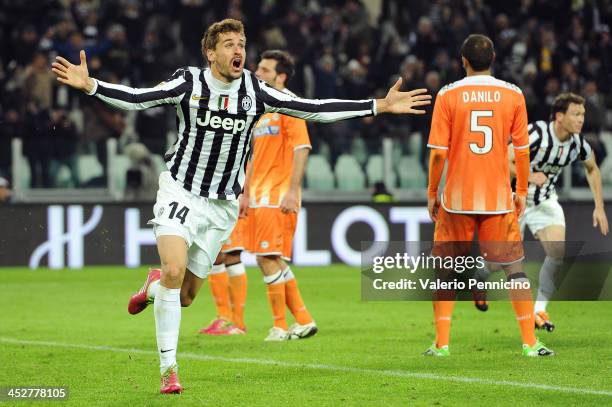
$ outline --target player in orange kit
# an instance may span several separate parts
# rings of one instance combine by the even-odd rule
[[[482,252],[491,268],[503,268],[509,281],[518,283],[528,281],[522,269],[523,252],[518,217],[524,212],[529,171],[529,144],[527,128],[527,116],[524,97],[518,86],[491,77],[491,66],[495,57],[492,41],[484,35],[472,34],[464,42],[461,49],[462,62],[467,74],[465,78],[441,88],[436,99],[428,145],[431,149],[428,194],[428,208],[435,225],[433,255],[464,255],[477,230]],[[546,356],[555,354],[535,338],[534,327],[533,303],[530,291],[526,289],[510,288],[509,292],[521,331],[523,344],[523,356]],[[435,293],[433,305],[437,339],[424,355],[449,356],[450,328],[455,292],[451,290]],[[510,182],[507,143],[508,135],[512,138],[515,154],[517,179],[516,194],[513,198]],[[438,188],[446,160],[448,164],[446,185],[442,194],[438,199]]]
[[[308,155],[311,148],[305,121],[297,118],[274,113],[262,115],[254,130],[254,152],[251,160],[243,198],[249,201],[248,216],[241,218],[223,249],[223,262],[232,280],[231,271],[238,263],[244,271],[240,258],[241,251],[246,249],[257,256],[257,263],[263,273],[274,322],[265,341],[278,341],[307,338],[317,333],[318,329],[304,304],[294,275],[286,261],[291,258],[293,236],[295,231],[301,199],[301,184]],[[231,292],[231,280],[229,296],[227,292],[227,278],[222,275],[223,264],[213,266],[209,277],[211,288],[217,307],[218,319],[200,332],[211,334],[235,334],[245,330],[242,314],[244,302],[236,304]],[[285,51],[264,51],[256,73],[257,77],[276,89],[291,94],[284,86],[294,73],[294,61]],[[292,312],[296,322],[289,328],[286,318],[286,306]],[[233,324],[218,322],[219,318],[228,320],[230,311]],[[238,295],[238,301],[246,297],[246,278],[245,274],[244,297]]]

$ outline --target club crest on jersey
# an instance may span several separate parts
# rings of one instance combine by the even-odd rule
[[[241,103],[241,105],[244,110],[247,111],[252,107],[252,100],[250,96],[246,95],[242,98]]]
[[[225,110],[227,111],[229,107],[229,96],[227,95],[220,95],[218,101],[218,109],[221,110]]]

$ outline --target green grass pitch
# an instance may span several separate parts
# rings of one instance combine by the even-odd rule
[[[16,269],[0,269],[0,386],[69,386],[70,398],[56,405],[152,406],[159,405],[260,406],[383,405],[387,406],[612,405],[612,333],[612,308],[609,302],[554,302],[549,308],[558,329],[553,333],[539,333],[540,338],[558,353],[554,358],[528,359],[520,356],[520,334],[509,302],[493,302],[488,313],[477,312],[470,302],[457,303],[453,324],[450,358],[426,358],[421,355],[434,338],[430,302],[361,302],[359,271],[342,265],[322,268],[294,268],[307,305],[321,329],[318,335],[311,339],[278,343],[262,342],[272,321],[259,271],[249,268],[249,295],[246,308],[247,336],[232,337],[207,337],[196,332],[214,317],[214,309],[206,283],[191,308],[183,308],[179,353],[180,377],[186,391],[181,395],[159,395],[159,376],[152,307],[133,317],[126,310],[128,297],[141,286],[147,270],[116,267],[90,267],[80,271],[60,271]],[[39,403],[18,402],[20,406]]]

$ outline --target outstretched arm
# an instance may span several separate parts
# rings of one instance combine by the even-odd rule
[[[89,77],[85,52],[80,50],[80,65],[74,65],[64,58],[58,56],[52,66],[52,70],[57,76],[59,82],[85,92],[90,95],[94,95],[103,101],[118,108],[128,110],[139,110],[159,105],[179,103],[187,91],[189,86],[181,70],[176,71],[174,75],[167,81],[153,88],[136,88],[108,83]]]
[[[418,110],[414,108],[431,104],[431,96],[426,93],[427,89],[419,89],[408,92],[399,91],[402,82],[400,78],[383,99],[358,100],[324,99],[320,100],[299,98],[272,88],[252,77],[252,81],[259,100],[263,103],[266,112],[276,112],[311,121],[326,122],[331,122],[358,117],[370,116],[384,113],[407,114],[424,114],[425,110]]]

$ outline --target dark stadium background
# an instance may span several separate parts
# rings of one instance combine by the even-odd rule
[[[48,65],[58,53],[77,63],[80,48],[87,51],[91,76],[137,87],[154,86],[182,65],[203,65],[199,40],[209,23],[229,16],[243,20],[247,32],[247,68],[255,69],[261,51],[272,48],[288,49],[296,59],[298,69],[288,88],[303,96],[317,98],[362,98],[381,96],[400,74],[406,89],[427,87],[434,96],[440,87],[464,76],[457,50],[465,37],[474,31],[489,34],[496,46],[495,76],[519,85],[526,96],[530,121],[547,120],[551,101],[561,91],[573,91],[586,97],[586,119],[583,133],[594,147],[604,183],[604,197],[612,198],[612,159],[607,155],[612,146],[612,43],[610,39],[612,1],[574,1],[528,0],[504,2],[470,0],[406,1],[376,0],[358,1],[283,1],[131,0],[0,1],[0,176],[9,181],[13,196],[0,207],[3,224],[22,224],[31,229],[19,241],[26,241],[19,256],[9,256],[16,249],[4,239],[0,244],[1,265],[26,265],[34,248],[49,240],[49,205],[78,205],[105,204],[105,214],[120,210],[112,228],[123,230],[125,209],[140,208],[144,220],[156,191],[155,175],[164,168],[161,156],[176,137],[174,110],[161,108],[124,113],[65,87],[58,87]],[[331,225],[337,214],[356,205],[370,205],[374,183],[383,181],[395,199],[391,206],[423,207],[426,195],[426,144],[432,109],[425,116],[388,116],[329,124],[308,124],[313,148],[305,178],[304,206],[309,210],[309,237],[317,244],[331,241]],[[565,172],[558,190],[568,215],[568,235],[604,246],[611,240],[600,238],[590,227],[591,197],[581,164]],[[358,249],[359,241],[373,239],[373,229],[361,221],[348,233],[351,247]],[[388,218],[389,207],[378,206],[393,238],[405,239],[403,226]],[[424,225],[420,238],[430,239],[431,225]],[[108,257],[105,262],[124,264],[122,255]],[[154,261],[154,250],[144,249],[146,261]],[[331,221],[317,222],[323,210]],[[124,247],[121,239],[114,251],[121,255]],[[147,178],[154,183],[143,186]]]

